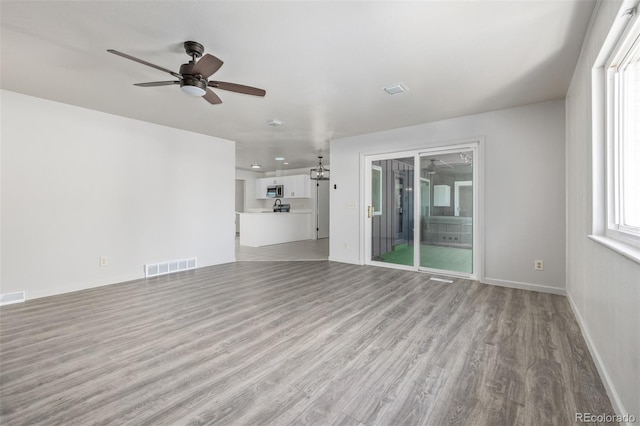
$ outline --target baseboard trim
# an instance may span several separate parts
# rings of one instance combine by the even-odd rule
[[[616,414],[622,416],[630,414],[624,407],[619,395],[614,386],[610,376],[597,348],[594,343],[590,333],[578,309],[571,296],[570,292],[568,292],[567,297],[570,306],[576,319],[599,374]],[[631,426],[632,424],[627,422],[620,424]]]
[[[504,280],[500,279],[490,278],[485,277],[481,282],[485,284],[526,290],[547,293],[561,295],[566,296],[566,289],[543,285]]]
[[[329,256],[328,259],[328,261],[343,263],[357,265],[361,265],[363,264],[356,262],[351,261],[353,260],[341,259]]]

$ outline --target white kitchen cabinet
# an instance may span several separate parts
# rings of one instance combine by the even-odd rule
[[[283,198],[311,198],[311,184],[309,175],[293,175],[291,176],[272,177],[264,178],[260,178],[256,179],[256,199],[267,199],[266,193],[268,186],[277,185],[283,185]]]
[[[239,242],[240,246],[258,247],[295,241],[306,240],[312,238],[311,228],[312,224],[315,220],[315,216],[310,212],[293,212],[289,213],[240,213],[240,233]]]
[[[256,199],[266,199],[267,185],[267,180],[263,178],[259,178],[255,180],[255,195]]]
[[[284,185],[285,177],[269,177],[267,178],[259,178],[255,180],[256,188],[256,199],[269,199],[266,195],[268,186],[279,185]]]
[[[311,185],[309,175],[294,175],[290,176],[284,176],[284,198],[309,198],[311,190],[310,189]]]
[[[266,186],[275,185],[284,185],[284,183],[285,177],[269,177],[267,178],[262,178],[265,180],[266,184]]]

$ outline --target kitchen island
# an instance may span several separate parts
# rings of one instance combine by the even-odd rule
[[[256,247],[290,242],[311,239],[312,219],[312,215],[310,211],[293,211],[291,212],[281,212],[239,213],[240,223],[240,231],[239,244],[243,246]]]

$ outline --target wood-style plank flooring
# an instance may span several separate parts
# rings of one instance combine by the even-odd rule
[[[29,301],[0,308],[0,425],[81,425],[100,424],[162,425],[167,424],[281,425],[298,424],[341,425],[574,425],[575,412],[614,413],[565,297],[478,284],[460,279],[450,284],[430,280],[428,274],[319,261],[299,262],[238,262]]]

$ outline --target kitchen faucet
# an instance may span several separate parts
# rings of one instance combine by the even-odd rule
[[[273,206],[275,208],[278,204],[281,205],[282,203],[281,204],[281,199],[276,199]]]

